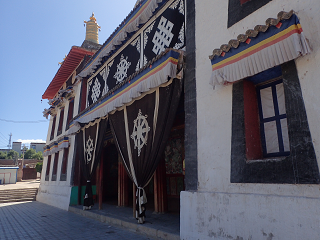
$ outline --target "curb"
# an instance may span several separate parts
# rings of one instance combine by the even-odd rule
[[[82,216],[91,218],[97,220],[101,222],[119,226],[123,227],[137,233],[144,234],[150,237],[163,239],[168,240],[180,240],[180,236],[175,234],[170,233],[160,230],[144,226],[144,225],[132,223],[127,221],[124,221],[119,219],[106,216],[102,215],[92,212],[88,211],[84,211],[81,209],[69,206],[69,210],[68,211]]]

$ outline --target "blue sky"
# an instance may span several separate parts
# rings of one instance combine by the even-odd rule
[[[80,46],[85,38],[84,20],[88,20],[93,11],[101,30],[99,34],[99,43],[102,44],[133,8],[136,0],[106,0],[102,1],[94,0],[87,1],[77,0],[57,0],[53,1],[45,0],[32,0],[26,1],[16,0],[0,1],[0,14],[1,18],[0,29],[0,127],[0,148],[5,148],[8,143],[10,133],[12,133],[12,141],[21,141],[27,144],[31,141],[46,141],[49,121],[43,117],[42,111],[49,106],[46,99],[41,102],[42,95],[59,68],[58,64],[70,50],[73,45]]]

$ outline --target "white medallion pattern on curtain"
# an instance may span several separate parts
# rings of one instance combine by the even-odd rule
[[[178,4],[179,6],[179,12],[184,15],[184,0],[176,0],[169,8],[174,10],[175,9],[178,7]],[[180,3],[180,6],[179,4]]]
[[[138,148],[138,156],[140,156],[141,150],[144,145],[147,145],[148,131],[149,133],[150,129],[147,119],[147,115],[143,116],[140,108],[139,111],[137,118],[134,121],[133,131],[131,137],[133,139],[134,143],[134,149]]]
[[[122,54],[121,57],[119,64],[117,64],[117,71],[114,76],[114,78],[118,81],[115,83],[121,83],[127,76],[127,72],[130,66],[131,66],[131,62],[128,62],[128,57],[124,58],[124,57]]]
[[[99,97],[101,92],[100,89],[101,85],[98,79],[96,77],[93,88],[92,89],[92,93],[91,97],[93,102],[96,102]]]
[[[85,150],[87,159],[87,163],[91,162],[92,158],[92,151],[94,150],[93,147],[94,147],[93,145],[93,141],[90,136],[89,137],[86,143],[86,147]]]
[[[140,54],[141,52],[141,40],[140,36],[136,38],[131,44],[132,46],[136,47],[137,50]],[[138,71],[140,68],[140,59],[139,59],[136,66],[135,71]]]
[[[172,30],[174,26],[174,24],[162,16],[159,23],[158,28],[159,31],[156,31],[152,40],[152,41],[154,44],[154,46],[152,50],[154,53],[158,55],[159,54],[165,50],[165,48],[169,46],[174,36],[172,32]]]

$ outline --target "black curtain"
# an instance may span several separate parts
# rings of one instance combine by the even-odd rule
[[[87,183],[85,192],[84,197],[84,209],[90,209],[94,205],[93,198],[91,180],[94,173],[95,172],[100,159],[104,136],[106,131],[108,119],[101,119],[100,121],[94,124],[89,122],[89,125],[82,127],[80,131],[76,136],[77,146],[77,150],[79,153],[80,163],[83,175]]]
[[[168,139],[175,116],[182,90],[182,80],[175,79],[168,86],[160,87],[152,93],[148,94],[139,100],[134,101],[131,105],[124,107],[122,111],[117,111],[109,117],[111,127],[116,144],[121,155],[128,174],[137,187],[137,208],[136,217],[139,223],[143,223],[145,215],[145,206],[146,200],[145,193],[143,188],[149,183],[156,169],[161,158]]]

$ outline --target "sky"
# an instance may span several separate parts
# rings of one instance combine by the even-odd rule
[[[62,62],[65,55],[69,53],[72,46],[80,46],[85,38],[85,31],[84,20],[88,21],[93,11],[101,30],[99,34],[99,43],[103,44],[134,7],[136,0],[89,0],[85,1],[81,0],[30,0],[26,1],[16,0],[0,0],[0,14],[1,18],[0,29],[0,149],[7,148],[10,133],[12,133],[11,142],[19,141],[27,146],[31,142],[45,142],[47,136],[49,121],[42,114],[43,110],[49,107],[47,99],[41,100],[43,94],[59,68],[58,62]]]

